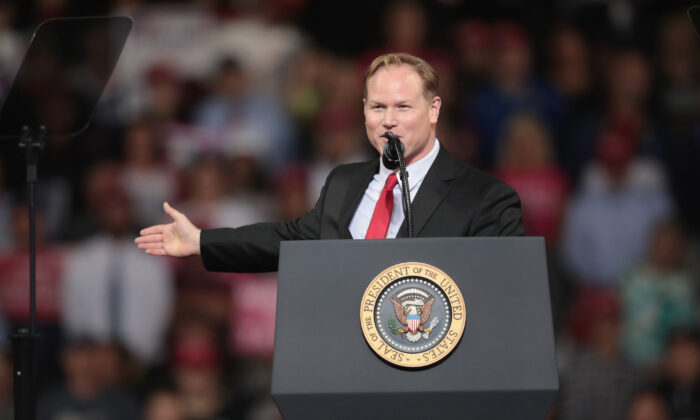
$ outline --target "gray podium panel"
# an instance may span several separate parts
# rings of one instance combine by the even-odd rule
[[[543,238],[438,238],[358,241],[299,241],[282,243],[280,260],[272,388],[272,395],[285,419],[417,419],[432,416],[448,419],[544,419],[558,387],[544,245]],[[394,367],[376,356],[365,341],[360,324],[361,299],[369,283],[386,268],[404,262],[423,262],[439,268],[452,278],[461,290],[466,304],[466,326],[460,343],[448,357],[432,367],[415,370]]]

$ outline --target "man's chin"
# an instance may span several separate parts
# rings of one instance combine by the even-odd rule
[[[381,155],[383,152],[384,147],[386,143],[387,142],[373,142],[372,145],[375,149]]]

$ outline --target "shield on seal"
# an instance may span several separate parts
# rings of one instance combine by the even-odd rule
[[[407,318],[407,324],[411,332],[415,334],[420,324],[420,316],[418,315],[408,315]]]

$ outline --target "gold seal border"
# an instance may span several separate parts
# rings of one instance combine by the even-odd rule
[[[418,262],[407,262],[394,265],[384,270],[373,279],[368,286],[363,296],[360,311],[361,328],[366,341],[372,350],[380,357],[391,364],[407,368],[422,368],[438,362],[448,356],[458,344],[463,334],[466,322],[466,304],[460,290],[454,281],[440,269],[429,264]],[[440,342],[429,350],[419,353],[405,353],[395,349],[384,340],[379,333],[374,314],[376,304],[383,290],[396,281],[407,276],[423,277],[435,283],[442,291],[452,307],[451,314],[452,320],[449,330]]]

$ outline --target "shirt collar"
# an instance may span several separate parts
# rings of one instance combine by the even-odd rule
[[[425,156],[419,160],[407,166],[406,169],[409,175],[408,179],[409,183],[409,189],[413,189],[422,182],[428,171],[437,157],[440,148],[439,141],[435,138],[434,144],[430,152]],[[380,157],[380,164],[379,171],[380,179],[385,180],[393,171],[385,167],[382,162]],[[397,170],[396,174],[400,184],[400,177]]]

